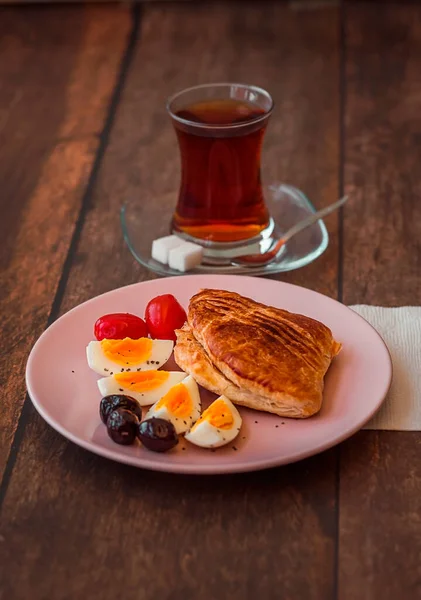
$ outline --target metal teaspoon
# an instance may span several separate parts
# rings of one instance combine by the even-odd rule
[[[230,264],[237,266],[259,267],[267,265],[276,259],[283,246],[294,236],[320,219],[333,212],[343,205],[348,200],[348,196],[343,196],[339,200],[307,217],[293,226],[273,245],[271,249],[263,253],[258,253],[240,256],[230,259]]]

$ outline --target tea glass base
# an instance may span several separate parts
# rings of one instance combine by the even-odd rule
[[[173,228],[172,233],[185,240],[199,245],[203,247],[203,265],[211,265],[216,266],[225,264],[229,264],[230,259],[244,255],[249,254],[261,253],[267,251],[272,243],[272,237],[275,226],[273,218],[270,218],[268,226],[257,235],[247,239],[240,240],[233,242],[218,242],[200,239],[180,231]]]
[[[265,199],[271,218],[270,224],[260,235],[248,240],[229,244],[201,241],[205,249],[203,263],[188,273],[220,273],[258,275],[268,275],[298,269],[312,262],[324,252],[328,245],[328,234],[324,223],[320,220],[291,239],[274,261],[267,265],[256,267],[243,267],[231,265],[229,259],[241,255],[259,252],[264,252],[292,226],[314,212],[315,208],[303,193],[295,187],[278,183],[274,183],[265,188]],[[121,222],[125,240],[136,261],[161,276],[175,276],[184,274],[156,261],[151,256],[151,248],[153,240],[171,233],[168,225],[175,205],[176,193],[160,198],[158,214],[156,201],[148,201],[141,197],[128,201],[121,209]],[[183,233],[182,238],[198,243],[197,239]]]

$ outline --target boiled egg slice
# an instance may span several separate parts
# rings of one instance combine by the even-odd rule
[[[161,418],[171,422],[175,427],[177,434],[185,433],[200,416],[201,404],[198,386],[194,379],[188,375],[182,382],[172,388],[155,404],[149,410],[145,418]]]
[[[138,400],[141,406],[149,406],[161,398],[172,388],[179,383],[186,377],[186,373],[177,371],[172,372],[153,370],[146,371],[124,372],[114,374],[111,376],[102,378],[98,380],[98,387],[102,397],[113,394],[126,394]]]
[[[170,340],[154,340],[147,338],[132,339],[128,337],[122,340],[104,339],[100,341],[91,341],[87,347],[87,358],[89,367],[99,374],[105,376],[109,376],[118,373],[138,371],[155,370],[165,364],[171,355],[174,343]]]
[[[185,438],[191,443],[204,448],[214,448],[222,446],[234,440],[240,430],[242,423],[242,419],[237,409],[228,398],[224,396],[220,396],[206,409],[190,430],[186,433]]]

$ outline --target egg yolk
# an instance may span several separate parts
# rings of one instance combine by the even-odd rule
[[[155,389],[161,386],[169,377],[169,373],[164,371],[150,370],[151,371],[135,372],[126,372],[118,373],[114,375],[115,380],[123,387],[130,390],[138,392],[147,392]]]
[[[124,340],[105,339],[100,342],[104,356],[116,364],[125,365],[133,365],[145,362],[150,358],[152,351],[153,341],[148,338],[133,339],[126,337]]]
[[[196,429],[199,424],[204,421],[208,421],[210,424],[218,429],[227,430],[231,429],[234,425],[234,420],[229,408],[223,400],[215,400],[203,413],[192,429]]]
[[[165,406],[174,416],[181,418],[189,417],[192,413],[193,405],[190,395],[185,385],[179,383],[171,388],[167,394],[163,396],[156,405],[156,409],[159,409]]]

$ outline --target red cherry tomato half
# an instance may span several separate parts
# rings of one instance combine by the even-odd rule
[[[145,313],[145,319],[150,335],[154,338],[161,339],[176,340],[175,329],[181,328],[184,324],[187,318],[185,311],[173,295],[169,294],[154,297],[148,304]]]
[[[148,337],[148,332],[147,327],[143,319],[137,316],[127,313],[117,313],[101,316],[96,322],[94,328],[94,335],[99,342],[103,339],[123,339],[127,337],[134,339],[138,339],[142,337]]]

